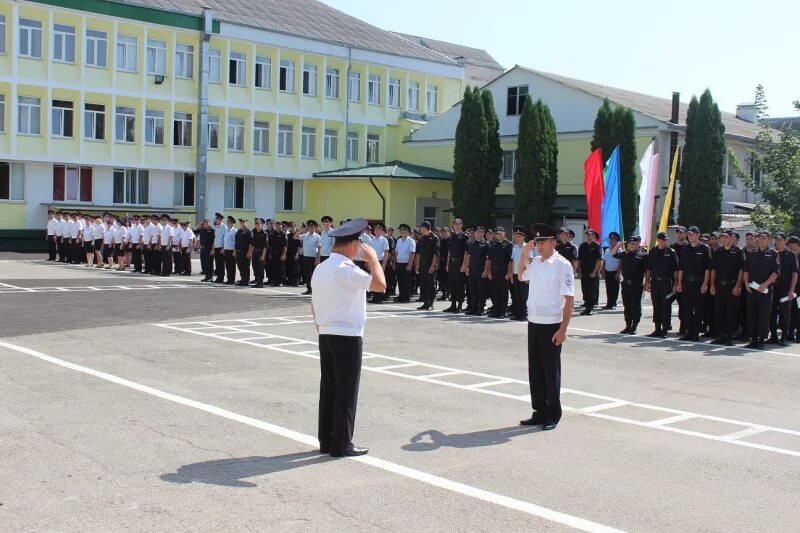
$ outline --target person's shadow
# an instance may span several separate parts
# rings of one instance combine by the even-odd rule
[[[437,430],[429,430],[421,432],[411,438],[409,443],[401,447],[404,451],[419,452],[432,451],[444,447],[456,448],[460,449],[491,446],[508,443],[514,437],[541,432],[540,426],[513,426],[509,427],[461,434],[445,434]]]
[[[316,450],[272,457],[257,456],[238,458],[207,461],[180,466],[175,473],[165,473],[160,476],[161,480],[173,483],[201,483],[233,487],[252,488],[258,485],[242,479],[318,464],[332,459],[328,456],[319,454]]]

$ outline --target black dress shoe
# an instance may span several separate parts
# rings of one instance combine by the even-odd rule
[[[425,311],[430,309],[430,307],[428,304],[424,304],[415,309],[423,311]]]
[[[718,338],[710,342],[710,344],[715,345],[722,345],[727,343],[725,342],[727,342],[725,338]]]
[[[534,426],[543,424],[541,417],[537,417],[535,415],[528,419],[520,420],[520,425],[527,426]]]
[[[662,336],[662,331],[660,330],[655,330],[649,334],[645,335],[648,337],[654,338],[658,338]]]
[[[630,327],[627,327],[620,331],[620,334],[627,334],[631,333],[631,331]]]
[[[788,346],[787,345],[786,341],[782,338],[780,339],[778,339],[777,344],[778,345],[782,347]]]
[[[369,452],[368,448],[358,447],[351,444],[348,448],[341,453],[333,452],[330,453],[331,457],[351,457],[365,455]]]
[[[777,344],[779,343],[779,339],[775,335],[771,335],[766,342],[768,344]]]
[[[759,343],[755,340],[752,341],[744,345],[743,347],[749,349],[758,349]]]
[[[553,422],[547,422],[542,424],[542,430],[545,431],[549,431],[555,429],[557,426],[557,424]]]
[[[692,341],[694,340],[693,335],[690,334],[686,334],[682,336],[677,340],[684,341]]]
[[[449,313],[453,313],[456,312],[456,308],[455,305],[451,305],[451,306],[445,309],[443,309],[443,312]]]
[[[728,347],[734,346],[733,338],[729,337],[724,341],[725,346],[730,346]]]
[[[319,452],[321,454],[329,454],[330,452],[330,445],[324,445],[326,446],[320,445]]]
[[[311,295],[313,291],[307,290],[300,294],[305,295]]]
[[[263,288],[263,283],[256,283],[254,286],[254,288]]]

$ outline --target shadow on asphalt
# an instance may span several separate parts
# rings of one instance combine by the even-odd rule
[[[589,335],[581,334],[575,336],[575,339],[600,341],[607,344],[623,345],[634,348],[658,348],[665,351],[680,352],[693,352],[708,356],[742,356],[750,352],[754,354],[759,352],[755,350],[746,349],[742,345],[731,347],[719,345],[713,345],[708,342],[696,342],[680,341],[676,338],[664,339],[643,338],[639,336],[630,336],[611,333],[613,334],[593,334]]]
[[[272,457],[255,456],[229,459],[215,460],[189,464],[179,467],[175,473],[165,473],[160,476],[161,480],[173,483],[200,483],[231,487],[252,488],[258,485],[243,479],[310,466],[332,460],[328,455],[322,455],[317,451],[309,451]]]
[[[460,434],[445,434],[437,430],[429,430],[419,433],[410,439],[410,443],[401,447],[404,451],[419,452],[433,451],[443,447],[455,448],[460,449],[493,446],[508,443],[514,437],[541,432],[541,428],[537,426],[517,426]]]

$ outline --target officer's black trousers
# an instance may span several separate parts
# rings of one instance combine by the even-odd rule
[[[181,274],[183,271],[183,257],[179,247],[173,251],[173,259],[174,267],[173,274]]]
[[[161,268],[161,273],[165,276],[169,276],[172,271],[172,264],[173,256],[172,252],[168,246],[163,246],[161,252],[162,263]]]
[[[463,259],[451,259],[449,264],[448,277],[448,284],[451,302],[460,306],[463,304],[465,296],[465,288],[466,276],[461,271]],[[480,301],[485,303],[485,298]]]
[[[140,245],[132,245],[131,253],[132,255],[132,262],[134,269],[137,273],[142,271],[142,250]]]
[[[200,255],[201,271],[203,274],[205,279],[209,279],[212,277],[213,263],[209,248],[201,247],[200,251]]]
[[[787,301],[781,304],[780,299],[788,295],[788,288],[778,287],[773,294],[772,308],[771,312],[769,329],[772,334],[777,337],[777,330],[780,329],[784,337],[788,334],[791,322],[791,307],[796,303],[793,301]]]
[[[491,282],[492,292],[492,302],[493,308],[492,313],[501,317],[505,315],[508,305],[508,281],[505,277],[507,273],[507,268],[492,268],[492,278]]]
[[[394,294],[396,289],[397,279],[396,270],[390,259],[385,272],[387,288],[386,291],[386,295],[389,296]]]
[[[622,284],[622,300],[624,308],[624,317],[627,325],[635,325],[640,322],[642,315],[641,303],[643,288],[642,284],[635,280],[625,280]]]
[[[527,304],[529,284],[520,280],[517,274],[514,274],[511,288],[512,296],[512,311],[515,318],[523,318],[527,316]]]
[[[254,279],[257,285],[262,285],[263,283],[265,271],[264,266],[264,262],[261,261],[261,257],[264,252],[264,249],[254,249],[252,256],[252,267],[254,275]]]
[[[419,267],[420,287],[420,300],[426,304],[432,304],[435,298],[435,290],[434,279],[435,273],[428,273],[432,264],[431,262],[421,262]]]
[[[605,289],[607,298],[606,303],[606,307],[616,307],[620,290],[620,282],[616,277],[616,271],[605,271]]]
[[[724,285],[718,280],[715,287],[715,295],[714,304],[715,310],[714,315],[717,335],[721,337],[732,336],[737,332],[739,326],[738,322],[739,302],[740,297],[733,295],[733,289],[736,283],[735,281],[725,281]]]
[[[747,318],[748,301],[750,294],[743,287],[739,302],[738,316],[739,322],[739,327],[742,332],[749,335],[749,326]]]
[[[235,280],[236,274],[236,257],[234,257],[234,250],[224,250],[225,267],[227,279],[226,280],[227,283],[233,283]]]
[[[773,291],[770,289],[767,294],[754,290],[747,293],[747,313],[749,329],[749,333],[752,341],[759,340],[763,342],[767,338],[769,331],[769,322],[772,303]]]
[[[586,309],[592,309],[597,306],[599,290],[599,280],[597,277],[591,278],[588,273],[582,273],[581,280],[581,288],[583,297],[583,301]]]
[[[287,284],[295,286],[298,284],[299,280],[300,258],[296,259],[292,256],[287,258],[285,262],[285,280]],[[320,262],[327,258],[321,257]]]
[[[307,291],[311,291],[311,279],[313,275],[315,268],[315,264],[316,258],[303,256],[302,261],[303,275],[306,282]]]
[[[224,276],[225,272],[225,254],[223,248],[214,248],[214,274],[217,280],[222,280]]]
[[[363,337],[321,334],[319,340],[321,376],[320,389],[318,437],[321,448],[329,448],[332,454],[342,455],[352,443],[361,372]]]
[[[474,312],[483,311],[485,303],[484,288],[483,278],[481,276],[483,270],[475,269],[470,269],[468,277],[468,290],[467,294],[468,298],[467,304],[468,310]]]
[[[48,249],[48,261],[56,261],[57,246],[56,239],[55,235],[47,235]]]
[[[672,292],[672,280],[668,278],[658,280],[651,277],[650,286],[651,297],[653,308],[653,321],[657,328],[663,331],[667,331],[671,325],[671,321],[672,301],[666,297]]]
[[[446,258],[443,259],[440,255],[440,261],[438,267],[436,276],[438,284],[438,289],[441,290],[443,295],[446,295],[448,292],[448,273],[446,269]]]
[[[684,311],[683,324],[686,329],[686,333],[694,335],[700,333],[705,315],[705,306],[706,300],[705,295],[701,293],[701,280],[693,281],[683,280],[682,297]]]
[[[250,259],[247,258],[247,250],[236,250],[236,264],[239,274],[240,279],[240,283],[244,284],[248,284],[250,279]]]
[[[269,260],[269,283],[273,286],[279,286],[285,281],[285,261],[281,260],[281,251],[272,251]],[[300,256],[301,266],[305,277],[306,269],[306,258],[302,256]],[[307,280],[307,289],[310,290],[310,274]],[[312,267],[313,265],[313,257],[312,260]]]
[[[541,418],[543,422],[559,423],[562,414],[560,399],[561,373],[561,346],[555,346],[552,341],[552,337],[560,327],[560,323],[552,324],[536,324],[528,322],[528,349],[529,379],[532,402],[532,407],[536,412],[537,418]]]

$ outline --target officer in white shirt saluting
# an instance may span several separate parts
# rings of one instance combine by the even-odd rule
[[[543,430],[553,430],[560,420],[562,413],[560,401],[561,369],[561,350],[572,314],[574,302],[573,271],[571,263],[556,252],[556,230],[547,224],[533,224],[531,228],[532,241],[528,242],[523,249],[522,258],[528,258],[535,245],[539,255],[528,261],[520,260],[517,273],[520,281],[529,281],[528,308],[528,351],[529,375],[533,414],[531,418],[520,421],[520,425],[541,425]]]
[[[312,276],[312,312],[319,337],[321,371],[319,429],[320,452],[336,457],[364,455],[369,450],[355,446],[352,442],[361,369],[364,326],[366,322],[366,291],[381,293],[386,289],[385,276],[373,248],[358,239],[368,224],[363,218],[347,222],[328,234],[335,239],[330,259],[318,265]],[[357,266],[353,261],[360,250],[369,268],[369,274]]]

